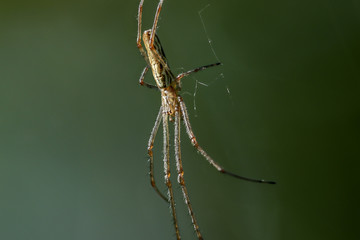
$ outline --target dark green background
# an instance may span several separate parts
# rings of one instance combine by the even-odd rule
[[[279,183],[274,186],[248,183],[219,174],[193,149],[184,131],[182,137],[182,149],[186,180],[195,212],[205,239],[282,240],[343,239],[359,239],[359,153],[360,1],[337,1],[333,0],[305,1],[226,0],[176,1],[165,0],[158,31],[171,66],[175,73],[217,61],[208,42],[208,36],[212,41],[213,49],[223,65],[183,79],[183,94],[194,130],[201,145],[223,166],[245,176],[275,180]],[[137,15],[138,1],[2,1],[0,8],[0,239],[9,240],[42,239],[47,240],[176,239],[168,207],[154,192],[149,184],[146,144],[160,104],[159,93],[139,86],[137,81],[145,64],[136,47]],[[175,191],[182,239],[196,239],[183,201],[180,189],[174,177]],[[163,191],[161,136],[160,130],[155,151],[157,180]],[[151,27],[157,0],[144,0],[144,29]],[[198,12],[209,4],[202,14],[206,29],[205,33]],[[195,91],[195,81],[206,83],[208,87],[199,85]],[[150,73],[146,81],[154,82]]]

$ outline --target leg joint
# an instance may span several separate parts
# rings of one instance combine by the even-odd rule
[[[192,137],[191,140],[192,145],[197,148],[199,145],[195,137]]]

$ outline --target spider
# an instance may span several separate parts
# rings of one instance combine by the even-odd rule
[[[185,128],[192,144],[201,155],[218,171],[236,178],[252,182],[273,184],[276,182],[263,180],[253,179],[237,175],[224,169],[207,154],[199,144],[194,134],[190,123],[188,113],[184,101],[179,93],[181,89],[181,79],[193,73],[212,67],[220,65],[222,63],[216,63],[199,67],[189,71],[181,73],[175,76],[170,69],[159,39],[156,33],[159,16],[163,4],[163,0],[159,1],[152,28],[143,32],[142,38],[146,51],[144,49],[141,42],[141,33],[143,0],[141,0],[138,9],[138,20],[137,45],[141,54],[144,58],[147,64],[142,73],[139,80],[139,85],[158,90],[161,92],[161,105],[153,128],[150,135],[147,148],[150,165],[150,181],[153,188],[164,200],[170,204],[171,211],[177,239],[181,239],[175,208],[174,194],[170,177],[169,144],[169,121],[174,122],[174,134],[175,158],[177,170],[177,180],[181,187],[182,193],[189,212],[194,229],[199,240],[203,239],[196,221],[185,183],[181,156],[180,143],[180,125],[181,120],[184,122]],[[167,197],[162,194],[156,185],[154,177],[153,158],[153,149],[155,138],[161,122],[163,127],[163,151],[164,155],[163,160],[164,164],[165,180],[168,192]],[[156,84],[154,85],[144,82],[145,76],[150,67]]]

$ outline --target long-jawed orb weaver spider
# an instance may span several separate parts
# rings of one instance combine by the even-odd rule
[[[214,167],[220,172],[236,178],[252,182],[273,184],[276,182],[263,180],[253,179],[237,175],[224,169],[216,162],[200,147],[192,130],[185,104],[179,93],[181,86],[181,79],[186,76],[211,67],[220,65],[220,63],[216,63],[204,66],[185,72],[181,73],[175,77],[170,69],[162,47],[156,32],[159,15],[162,8],[163,0],[159,1],[152,28],[143,32],[142,38],[146,51],[142,48],[141,39],[142,9],[144,0],[141,0],[138,9],[138,22],[137,45],[147,64],[142,73],[139,80],[140,85],[160,90],[161,94],[161,106],[149,139],[147,148],[150,162],[150,177],[151,185],[160,196],[170,204],[177,240],[181,239],[175,208],[175,204],[173,191],[170,176],[169,147],[169,120],[174,122],[175,128],[174,132],[175,138],[174,144],[175,148],[175,157],[178,177],[177,179],[181,187],[184,198],[186,204],[198,239],[203,239],[190,202],[184,179],[180,147],[180,121],[183,120],[188,135],[192,144],[203,157]],[[161,122],[163,123],[163,144],[165,181],[168,191],[168,196],[166,197],[162,194],[155,184],[153,163],[153,151],[154,141]],[[156,86],[144,82],[145,75],[151,67]]]

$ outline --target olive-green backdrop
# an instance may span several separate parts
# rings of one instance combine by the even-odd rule
[[[200,144],[224,167],[241,175],[278,181],[277,186],[244,182],[218,173],[192,148],[183,128],[182,151],[186,181],[196,216],[205,239],[276,240],[359,239],[359,153],[360,1],[319,0],[315,1],[216,0],[184,1],[165,0],[159,23],[158,33],[172,69],[176,73],[220,60],[223,65],[183,79],[183,94],[194,130]],[[168,205],[154,192],[149,183],[146,145],[160,105],[160,93],[138,86],[138,79],[145,65],[136,45],[138,1],[93,0],[51,1],[14,1],[2,0],[0,6],[0,240],[80,240],[175,239]],[[173,178],[181,232],[184,240],[196,239],[173,169]],[[162,134],[160,130],[155,149],[156,179],[163,192]],[[157,0],[144,0],[144,29],[151,28]],[[149,73],[145,81],[154,82]]]

